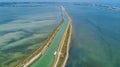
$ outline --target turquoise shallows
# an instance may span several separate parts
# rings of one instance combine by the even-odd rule
[[[50,67],[53,62],[54,58],[54,52],[57,51],[58,47],[63,35],[67,25],[68,21],[68,19],[64,12],[63,11],[64,23],[63,24],[57,33],[55,37],[50,45],[44,55],[37,60],[31,67]]]

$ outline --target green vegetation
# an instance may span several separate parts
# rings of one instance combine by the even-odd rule
[[[68,41],[70,34],[70,25],[67,31],[66,37],[64,43],[64,45],[63,45],[61,53],[62,53],[60,57],[59,61],[57,65],[57,67],[62,67],[60,66],[64,63],[66,56],[67,52],[65,51],[67,51]]]
[[[59,62],[58,61],[57,67],[61,67],[63,64],[65,60],[67,52],[68,42],[70,34],[70,25],[69,25],[65,39],[64,44],[62,48],[61,54],[62,53],[60,57]]]

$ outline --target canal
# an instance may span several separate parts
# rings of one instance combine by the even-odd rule
[[[68,19],[64,11],[62,11],[62,14],[64,19],[64,23],[63,24],[57,33],[50,45],[43,56],[41,57],[34,63],[33,64],[31,67],[50,67],[54,60],[54,52],[57,51],[57,50],[59,46],[59,44],[61,40],[63,35],[68,23]]]

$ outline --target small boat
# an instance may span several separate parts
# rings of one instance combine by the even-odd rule
[[[55,56],[57,52],[55,50],[54,54]]]

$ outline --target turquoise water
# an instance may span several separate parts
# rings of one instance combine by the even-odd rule
[[[8,7],[0,7],[0,67],[15,67],[18,63],[22,61],[26,58],[36,49],[42,45],[45,40],[46,40],[48,36],[58,24],[61,20],[61,15],[60,8],[56,6],[41,6],[33,7],[29,6],[29,7],[24,6],[12,7],[6,6]]]
[[[54,52],[57,51],[59,45],[65,30],[68,23],[68,19],[64,12],[63,13],[64,23],[63,24],[57,33],[50,45],[44,55],[41,57],[34,63],[33,64],[31,67],[51,67],[52,64],[54,60]]]
[[[69,54],[70,53],[69,59],[67,64],[66,67],[120,67],[120,12],[118,11],[111,10],[103,8],[97,7],[84,6],[76,5],[68,5],[70,6],[66,6],[67,10],[71,17],[73,22],[72,21],[73,31],[71,43],[70,48]]]
[[[66,67],[120,67],[120,19],[120,12],[119,10],[115,10],[107,9],[102,7],[98,7],[94,6],[95,7],[89,6],[74,5],[71,3],[64,3],[65,7],[66,5],[67,10],[71,17],[73,22],[72,23],[73,28],[71,44],[70,45],[70,53],[68,61]],[[7,67],[12,64],[15,65],[21,60],[31,53],[34,48],[35,48],[46,39],[48,35],[55,27],[59,22],[58,21],[62,20],[58,17],[60,17],[60,12],[59,8],[54,5],[54,7],[49,5],[51,4],[47,2],[47,7],[42,5],[40,8],[40,6],[34,7],[0,7],[0,67]],[[119,3],[115,4],[116,3],[107,3],[109,4],[104,3],[103,5],[113,6],[118,7],[120,7]],[[10,46],[7,45],[11,44],[10,45]],[[48,23],[50,24],[45,24]]]

